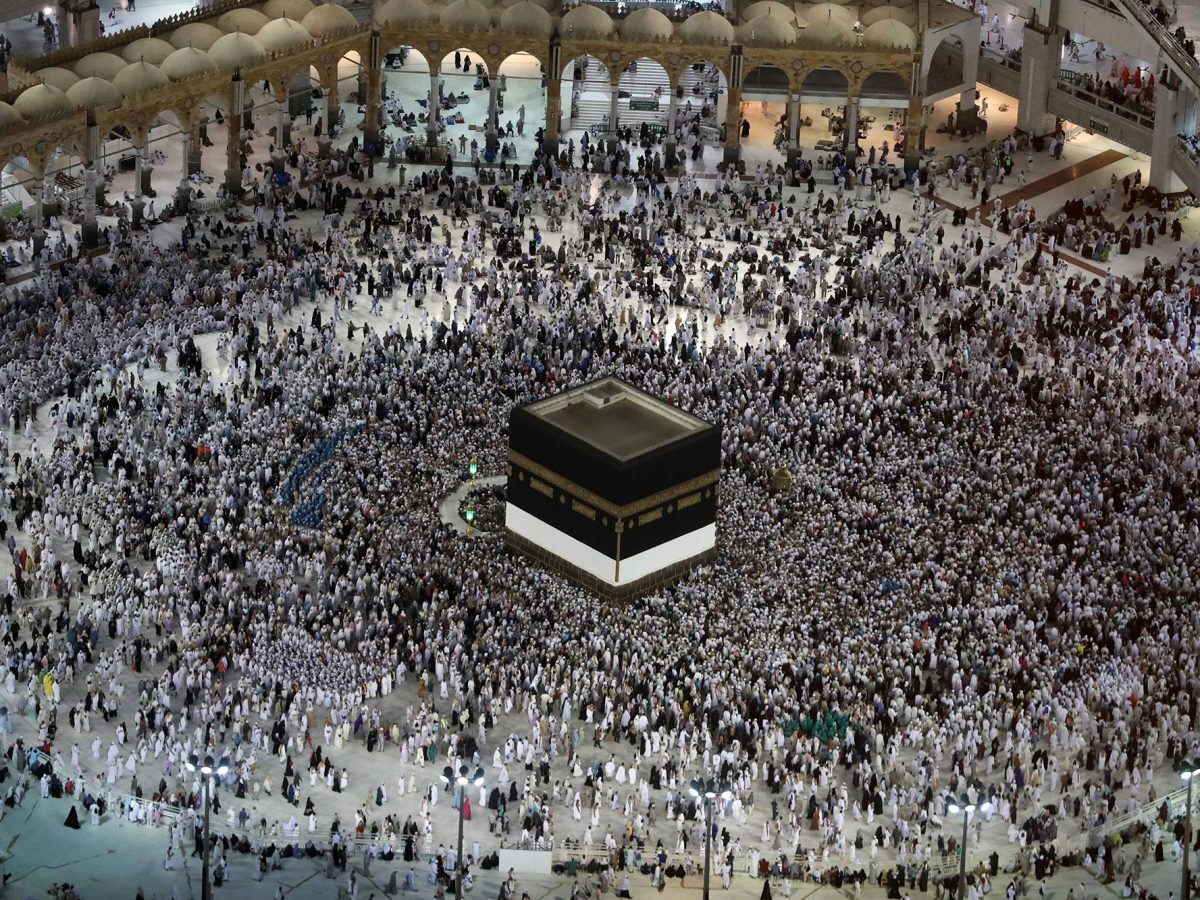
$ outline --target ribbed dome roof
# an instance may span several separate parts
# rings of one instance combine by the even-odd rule
[[[22,123],[25,121],[12,105],[4,102],[0,102],[0,128]]]
[[[863,38],[865,42],[879,45],[911,48],[915,47],[917,42],[915,33],[912,28],[902,22],[892,19],[886,19],[867,26],[863,31]]]
[[[207,52],[191,47],[183,47],[173,52],[163,63],[161,67],[162,72],[171,80],[179,80],[202,73],[215,70],[219,67],[211,58]]]
[[[165,40],[154,37],[147,37],[135,40],[121,49],[120,54],[127,62],[132,63],[142,61],[158,66],[175,50],[174,46]]]
[[[15,111],[25,119],[34,119],[53,114],[70,108],[71,104],[65,92],[45,84],[39,84],[26,89],[15,100],[13,104]]]
[[[66,92],[66,97],[71,106],[80,106],[88,108],[110,109],[120,106],[123,101],[123,94],[106,79],[92,76],[85,78],[78,82]]]
[[[233,69],[252,64],[266,57],[267,52],[256,38],[242,32],[235,32],[224,36],[214,43],[208,52],[212,60],[222,68]]]
[[[724,16],[712,11],[702,11],[691,16],[678,27],[678,32],[685,40],[693,42],[716,43],[725,41],[732,42],[735,37],[735,30],[733,26]]]
[[[796,13],[794,9],[776,0],[758,0],[743,9],[742,14],[742,21],[747,22],[764,15],[772,15],[783,20],[789,24],[793,24],[796,18]]]
[[[785,44],[794,42],[797,34],[796,29],[783,19],[772,14],[760,16],[750,22],[743,24],[739,29],[739,38],[749,44]]]
[[[614,24],[612,18],[605,12],[597,7],[586,5],[581,5],[569,11],[563,16],[560,22],[560,31],[564,34],[575,34],[593,36],[608,36],[614,31]]]
[[[669,38],[674,34],[674,27],[670,20],[659,10],[647,7],[643,7],[635,10],[628,15],[621,24],[620,31],[622,37],[638,40],[657,40]]]
[[[223,36],[223,32],[212,24],[203,22],[196,22],[184,25],[174,30],[168,37],[169,42],[178,48],[193,47],[200,50],[208,51],[214,42]]]
[[[506,9],[521,3],[528,2],[532,2],[536,5],[542,8],[552,12],[560,5],[554,3],[553,0],[501,0],[499,7]]]
[[[847,29],[851,29],[858,18],[858,12],[856,7],[824,2],[825,3],[809,4],[797,7],[801,19],[811,28],[830,23],[839,24]],[[811,31],[807,36],[811,37]]]
[[[160,67],[146,62],[136,62],[129,65],[113,79],[112,85],[125,96],[136,95],[156,88],[169,83],[169,78],[165,75]]]
[[[917,19],[916,14],[913,10],[900,8],[893,6],[880,6],[864,11],[861,17],[861,21],[864,26],[869,26],[878,22],[893,19],[911,27],[915,26]]]
[[[487,30],[491,24],[491,15],[487,8],[477,0],[454,0],[442,12],[439,18],[442,27],[449,29]]]
[[[519,32],[539,34],[548,37],[554,32],[554,26],[553,19],[547,11],[529,0],[522,1],[504,10],[501,14],[499,20],[502,27],[506,30]]]
[[[828,20],[813,25],[806,30],[805,34],[806,40],[823,44],[845,44],[851,42],[853,38],[852,29],[834,20]]]
[[[298,21],[302,19],[315,8],[315,4],[310,0],[267,0],[260,10],[270,19],[285,17]]]
[[[310,42],[312,37],[309,33],[299,22],[289,18],[279,18],[268,23],[256,35],[257,39],[268,52],[274,52],[298,45]]]
[[[36,71],[34,74],[41,78],[43,82],[52,86],[64,92],[80,80],[78,75],[71,70],[59,67],[49,67]]]
[[[422,0],[390,0],[379,10],[378,17],[379,23],[385,25],[423,25],[432,22],[436,17],[428,5]]]
[[[357,26],[357,20],[351,12],[343,7],[330,3],[318,5],[301,19],[301,24],[313,37],[321,37],[328,34]]]
[[[248,8],[239,8],[225,13],[217,19],[217,26],[226,33],[241,32],[252,35],[261,30],[271,19],[259,11]]]
[[[115,54],[106,52],[95,52],[80,59],[73,66],[73,70],[82,78],[94,76],[109,80],[114,77],[128,65],[127,61]]]

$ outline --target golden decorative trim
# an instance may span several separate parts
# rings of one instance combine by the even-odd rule
[[[536,478],[530,478],[530,485],[533,489],[546,496],[552,498],[554,494],[553,488],[548,484]]]
[[[638,518],[638,524],[641,526],[648,524],[661,519],[663,515],[663,511],[662,507],[660,507],[642,514]]]
[[[720,468],[715,469],[660,491],[655,494],[621,506],[614,504],[597,494],[561,476],[518,452],[510,450],[508,458],[512,464],[551,484],[575,498],[618,519],[627,518],[719,482]],[[531,485],[537,480],[531,477]]]
[[[701,492],[696,492],[680,499],[677,504],[677,509],[680,510],[686,509],[698,504],[701,502]]]
[[[593,508],[582,503],[577,500],[572,500],[572,509],[576,512],[594,521],[596,517],[596,510]]]

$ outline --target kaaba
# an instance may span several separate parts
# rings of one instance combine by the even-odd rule
[[[667,585],[716,553],[716,521],[720,467],[720,429],[614,377],[606,377],[511,411],[509,422],[510,439],[505,524],[507,546],[555,570],[608,599],[627,599]]]

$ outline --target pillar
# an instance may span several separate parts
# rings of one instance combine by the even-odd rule
[[[63,48],[77,46],[97,39],[101,36],[100,32],[101,12],[99,5],[93,0],[60,0],[55,10],[58,26],[59,47]]]
[[[852,164],[856,160],[858,151],[857,136],[859,117],[859,109],[860,97],[852,93],[847,100],[844,125],[845,153]]]
[[[319,158],[326,158],[330,155],[331,142],[338,121],[340,110],[340,102],[337,64],[333,68],[327,71],[323,77],[323,85],[325,89],[325,99],[324,128],[318,142]]]
[[[98,247],[98,225],[96,216],[97,208],[96,187],[98,178],[94,163],[89,162],[85,168],[85,187],[83,200],[84,212],[84,218],[81,230],[82,243],[83,247],[90,250]]]
[[[365,111],[363,123],[364,149],[371,157],[378,156],[380,151],[381,111],[381,83],[382,61],[380,50],[380,32],[374,29],[371,34],[367,57]]]
[[[235,74],[231,82],[227,142],[227,157],[225,175],[225,186],[230,195],[240,200],[242,193],[241,182],[242,178],[241,145],[244,99],[244,83],[239,72]]]
[[[489,92],[488,107],[485,130],[485,147],[495,150],[499,147],[498,128],[499,84],[499,76],[494,73],[489,77]]]
[[[1057,118],[1048,112],[1048,95],[1058,79],[1062,49],[1062,31],[1055,28],[1043,28],[1027,24],[1023,30],[1023,43],[1018,104],[1017,129],[1032,136],[1040,137],[1054,133]]]
[[[433,69],[431,63],[429,97],[428,102],[426,135],[428,148],[437,148],[439,131],[438,120],[440,113],[440,93],[439,74]]]
[[[550,155],[557,156],[560,129],[561,111],[561,95],[562,91],[561,78],[562,67],[561,58],[561,44],[557,36],[550,41],[549,56],[546,72],[546,118],[543,133],[543,151]]]
[[[50,177],[44,172],[35,167],[35,172],[41,179],[40,189],[34,193],[33,227],[32,248],[36,266],[36,258],[44,248],[46,243],[45,224],[45,203],[46,197],[50,190]]]
[[[1168,88],[1165,82],[1158,82],[1154,90],[1155,111],[1148,184],[1161,192],[1168,193],[1177,190],[1176,180],[1172,170],[1172,157],[1178,131],[1175,122],[1181,108],[1182,90]],[[1178,82],[1173,79],[1173,83],[1178,87]]]
[[[286,87],[285,89],[276,89],[277,119],[275,145],[278,157],[282,158],[286,153],[286,148],[291,144],[291,131],[292,121]]]
[[[617,145],[617,129],[619,125],[619,74],[618,79],[610,84],[610,96],[609,129],[607,139],[607,147],[611,150],[615,149]]]
[[[801,111],[801,93],[791,95],[789,105],[789,126],[787,150],[787,167],[792,170],[797,167],[801,154],[799,144],[799,134]]]
[[[134,183],[135,195],[131,205],[131,225],[135,228],[140,227],[144,217],[145,200],[144,195],[145,182],[143,176],[143,170],[145,165],[144,156],[144,149],[145,135],[134,135],[135,171]]]
[[[155,197],[156,193],[152,186],[152,175],[154,168],[148,157],[148,150],[144,142],[140,152],[141,165],[138,176],[140,181],[142,193],[146,196]]]
[[[727,103],[727,111],[724,141],[723,161],[727,164],[740,162],[741,116],[741,85],[743,80],[742,63],[743,59],[741,46],[732,46],[731,51]]]
[[[174,202],[175,209],[180,212],[186,212],[190,203],[190,187],[189,176],[191,172],[191,149],[194,142],[190,123],[185,122],[181,135],[182,158],[185,162],[181,174],[180,180],[176,188]]]
[[[975,132],[978,118],[978,110],[975,100],[979,66],[980,48],[978,39],[965,45],[963,55],[963,76],[964,88],[960,95],[956,116],[956,128],[961,131]]]
[[[670,98],[668,107],[665,138],[665,146],[664,163],[667,168],[673,168],[679,165],[679,161],[677,157],[677,135],[676,118],[679,95],[682,90],[682,86],[678,84],[669,91]],[[680,76],[676,75],[677,82]]]
[[[190,134],[184,134],[185,157],[186,161],[186,175],[190,176],[199,173],[202,168],[202,141],[200,135],[200,128],[199,124],[192,124]]]

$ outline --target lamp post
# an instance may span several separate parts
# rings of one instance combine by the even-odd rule
[[[712,845],[712,817],[713,801],[718,797],[724,800],[731,799],[732,793],[727,789],[719,790],[713,781],[703,782],[699,780],[693,780],[689,786],[689,790],[692,796],[703,801],[705,828],[705,861],[702,900],[709,900],[710,894],[711,859]]]
[[[457,774],[450,766],[445,767],[441,777],[443,782],[447,787],[454,786],[458,805],[458,814],[457,854],[455,870],[455,900],[463,900],[463,873],[464,869],[463,848],[464,810],[465,789],[468,784],[482,786],[484,782],[484,773],[482,768],[476,768],[473,776],[467,766],[463,765],[458,768]]]
[[[202,761],[196,754],[191,754],[185,764],[189,772],[199,771],[201,775],[201,795],[204,813],[202,857],[202,900],[212,900],[212,894],[210,876],[210,783],[214,774],[222,777],[229,771],[229,759],[224,757],[216,764],[212,755],[206,755]]]
[[[976,805],[971,802],[965,792],[958,803],[952,802],[948,805],[949,813],[956,814],[962,811],[963,817],[963,829],[959,871],[958,900],[965,900],[966,894],[966,861],[968,837],[968,827],[971,815],[976,810]],[[992,805],[985,801],[980,808],[983,812],[989,811]]]
[[[1179,775],[1186,785],[1185,821],[1182,861],[1182,883],[1180,896],[1181,900],[1190,900],[1190,849],[1192,841],[1192,786],[1196,776],[1200,776],[1200,759],[1190,761],[1186,761],[1178,768]]]

